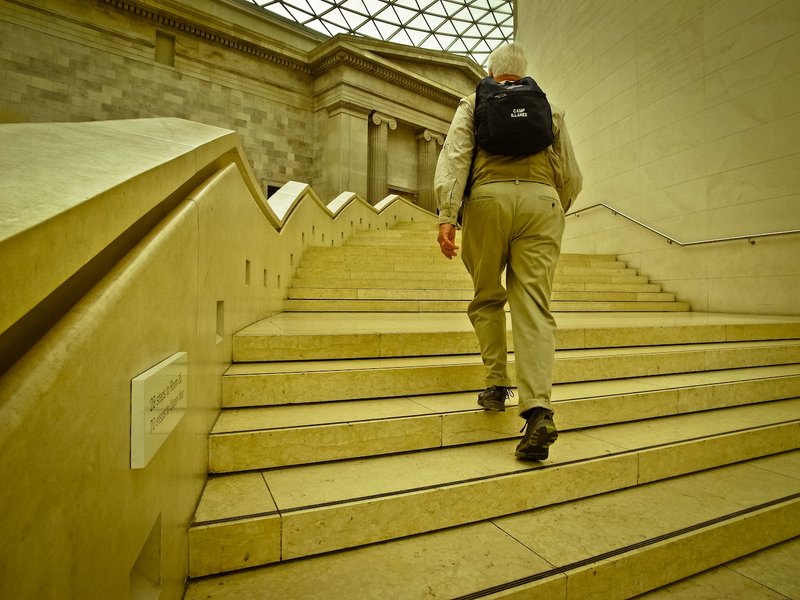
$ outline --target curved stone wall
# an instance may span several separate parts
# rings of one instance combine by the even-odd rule
[[[325,205],[308,185],[291,182],[268,200],[262,197],[232,132],[176,119],[158,120],[72,124],[58,128],[23,123],[0,130],[0,149],[27,158],[13,169],[18,186],[3,185],[0,245],[4,321],[0,334],[5,361],[0,376],[0,507],[0,526],[5,540],[0,550],[0,598],[130,598],[141,566],[158,584],[162,600],[181,599],[188,566],[187,531],[208,471],[208,434],[219,413],[222,374],[231,362],[233,332],[280,309],[306,246],[343,244],[356,230],[390,228],[396,221],[427,220],[435,234],[435,216],[393,195],[373,207],[355,194],[343,194]],[[185,415],[145,467],[131,469],[131,380],[179,351],[188,353]],[[32,315],[42,328],[15,332],[15,315]],[[2,134],[14,131],[14,144]],[[58,164],[52,156],[72,157]],[[14,224],[11,214],[26,218]]]
[[[683,241],[800,228],[800,175],[796,167],[800,146],[800,108],[796,100],[800,87],[800,4],[791,0],[730,1],[726,0],[611,0],[601,3],[567,0],[556,11],[541,2],[518,2],[518,35],[528,54],[531,70],[554,101],[566,107],[568,125],[587,182],[575,210],[599,202],[606,202]],[[800,285],[800,266],[791,257],[800,253],[800,236],[681,249],[602,210],[568,219],[564,251],[613,252],[646,271],[690,301],[695,310],[798,314],[796,298]]]

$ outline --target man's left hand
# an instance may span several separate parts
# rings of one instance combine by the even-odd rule
[[[457,255],[456,250],[460,248],[455,244],[456,232],[456,228],[454,225],[447,223],[443,223],[439,225],[438,244],[443,255],[450,260]]]

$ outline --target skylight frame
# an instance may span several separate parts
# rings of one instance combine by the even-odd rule
[[[513,0],[245,0],[264,10],[291,20],[320,33],[330,36],[343,33],[428,49],[441,50],[468,57],[485,68],[489,53],[498,46],[513,39]]]

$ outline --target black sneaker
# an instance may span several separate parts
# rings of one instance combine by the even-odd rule
[[[516,449],[516,456],[522,459],[536,461],[542,461],[547,459],[549,455],[549,446],[553,444],[559,436],[553,421],[553,412],[543,408],[534,408],[530,413],[523,428],[524,434]]]
[[[505,400],[509,397],[513,397],[513,393],[510,388],[499,386],[490,386],[478,395],[478,404],[483,407],[485,411],[505,411]]]

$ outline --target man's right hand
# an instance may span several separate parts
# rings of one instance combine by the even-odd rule
[[[457,255],[456,250],[460,248],[455,244],[456,232],[456,228],[453,224],[443,223],[439,225],[438,244],[443,255],[450,260]]]

